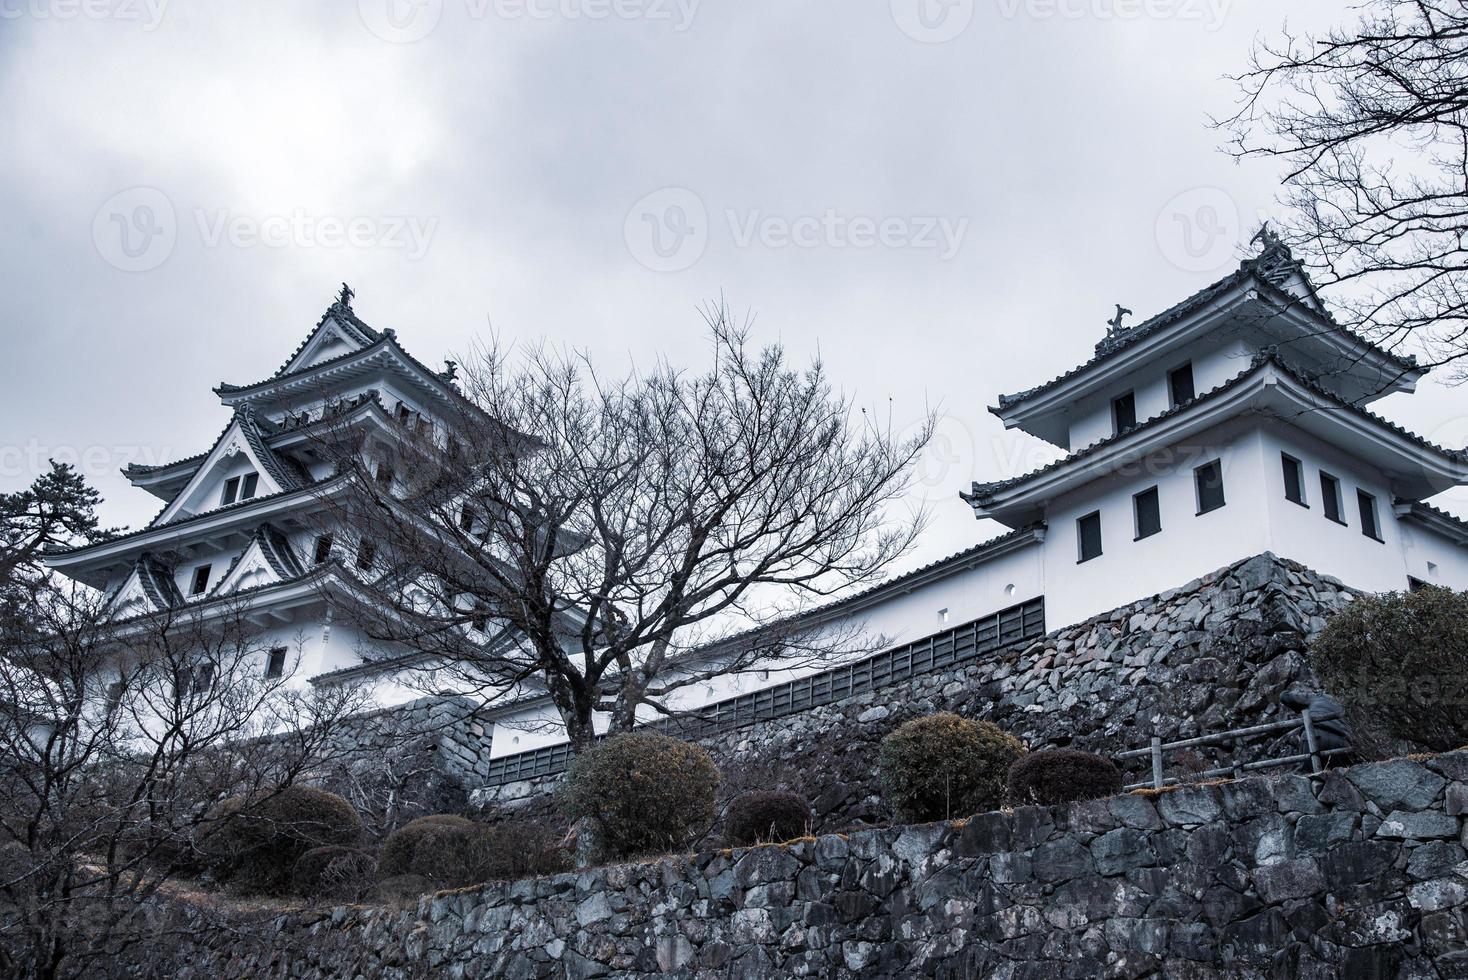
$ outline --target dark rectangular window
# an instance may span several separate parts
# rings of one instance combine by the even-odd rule
[[[1156,534],[1161,530],[1158,488],[1154,486],[1133,496],[1135,523],[1135,536],[1137,540]]]
[[[359,570],[369,570],[373,567],[375,560],[375,545],[371,540],[359,540],[356,556],[356,564]]]
[[[475,520],[474,512],[470,504],[466,502],[463,506],[461,511],[459,525],[464,532],[472,532]]]
[[[236,501],[240,482],[240,477],[231,477],[225,481],[221,498],[221,506],[230,504]]]
[[[1383,541],[1380,531],[1376,501],[1374,496],[1358,489],[1357,497],[1363,535],[1378,541]]]
[[[313,557],[315,564],[321,564],[326,562],[330,557],[333,545],[333,536],[330,534],[323,534],[316,539]]]
[[[1078,553],[1078,563],[1087,561],[1102,555],[1101,515],[1099,511],[1081,517],[1077,521]]]
[[[1220,508],[1226,505],[1221,467],[1221,461],[1216,460],[1195,468],[1195,483],[1197,499],[1197,511],[1200,515]]]
[[[1173,408],[1192,400],[1195,396],[1193,373],[1191,363],[1180,366],[1168,374],[1170,404]]]
[[[191,587],[191,595],[197,595],[202,594],[207,588],[209,580],[211,568],[211,564],[206,564],[197,567],[194,571]]]
[[[410,419],[412,412],[410,408],[400,400],[396,407],[397,418],[400,422],[405,423]]]
[[[239,499],[243,500],[253,498],[257,492],[258,484],[258,474],[254,473],[250,473],[243,477]]]
[[[1324,516],[1330,520],[1344,525],[1340,484],[1338,479],[1321,470],[1320,475],[1321,499]]]
[[[269,651],[265,675],[266,679],[282,678],[287,655],[287,647],[277,647]]]
[[[1412,593],[1416,593],[1428,587],[1429,583],[1425,581],[1409,575],[1408,580],[1408,591]]]
[[[1301,461],[1287,454],[1282,454],[1282,467],[1286,499],[1302,506],[1308,506],[1304,497],[1303,484],[1303,467]]]
[[[393,468],[390,463],[385,460],[379,460],[376,473],[376,479],[378,483],[384,486],[390,486],[394,478],[394,473]]]
[[[473,604],[473,610],[471,620],[471,624],[472,628],[480,632],[485,632],[487,627],[487,619],[486,608],[483,602],[476,600]]]
[[[1134,392],[1128,392],[1112,401],[1114,432],[1120,434],[1134,428],[1137,423]]]

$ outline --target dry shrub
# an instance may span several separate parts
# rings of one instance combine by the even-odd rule
[[[803,797],[793,793],[781,791],[752,791],[737,796],[729,804],[725,817],[725,836],[728,843],[734,846],[746,846],[761,843],[786,841],[808,834],[812,820],[811,809]]]
[[[1310,662],[1326,688],[1371,723],[1393,737],[1437,751],[1451,750],[1468,743],[1468,712],[1463,711],[1464,696],[1468,691],[1468,594],[1429,585],[1413,593],[1390,593],[1358,597],[1334,615],[1310,644]]]
[[[1123,785],[1122,773],[1112,761],[1099,755],[1072,749],[1056,749],[1033,752],[1023,756],[1013,763],[1008,773],[1008,799],[1012,805],[1053,805],[1107,797],[1120,793]]]
[[[275,895],[285,894],[290,890],[292,873],[299,858],[311,849],[329,846],[351,847],[362,837],[362,824],[352,806],[340,796],[307,786],[290,786],[271,793],[227,799],[214,809],[199,842],[199,849],[217,879],[230,884],[237,891]]]
[[[1025,752],[1022,742],[988,722],[968,720],[947,711],[907,721],[889,734],[882,742],[877,763],[886,800],[904,820],[917,821],[948,819],[997,808],[1003,801],[1009,767]]]
[[[632,732],[615,735],[583,752],[573,762],[560,789],[560,801],[570,819],[588,821],[599,857],[616,858],[671,852],[687,845],[712,824],[720,775],[706,749],[656,732]]]

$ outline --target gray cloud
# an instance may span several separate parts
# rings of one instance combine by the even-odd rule
[[[357,310],[430,362],[466,346],[492,323],[507,339],[545,336],[611,360],[701,357],[699,305],[720,295],[757,314],[758,334],[807,357],[819,352],[849,391],[904,424],[936,401],[948,412],[920,491],[936,506],[937,524],[916,560],[927,560],[988,535],[955,495],[971,478],[992,478],[1043,461],[1043,447],[1004,431],[984,410],[997,395],[1050,377],[1085,358],[1118,300],[1145,316],[1219,276],[1275,194],[1272,167],[1232,165],[1204,124],[1233,98],[1224,74],[1241,66],[1253,36],[1280,28],[1281,10],[1267,0],[1069,0],[812,2],[649,0],[364,0],[358,5],[204,4],[168,0],[0,0],[0,214],[0,337],[0,487],[21,485],[49,453],[77,458],[106,495],[110,521],[139,523],[157,503],[115,474],[126,461],[172,459],[204,449],[227,419],[209,388],[268,375],[315,321],[342,279],[358,289]],[[1459,446],[1468,440],[1455,392],[1435,389],[1387,404],[1396,419]],[[1348,17],[1346,0],[1308,9],[1311,24]],[[116,225],[114,213],[170,227],[165,250],[141,223]],[[633,212],[648,197],[680,208]]]

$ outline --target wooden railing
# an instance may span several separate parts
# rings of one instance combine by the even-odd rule
[[[1315,727],[1317,723],[1334,720],[1341,716],[1335,711],[1312,713],[1308,708],[1301,711],[1298,717],[1273,723],[1252,726],[1166,743],[1154,735],[1149,747],[1117,753],[1114,758],[1119,761],[1150,757],[1151,779],[1124,786],[1126,790],[1149,788],[1160,789],[1167,785],[1183,782],[1178,778],[1164,776],[1165,758],[1168,752],[1205,746],[1230,744],[1249,739],[1271,735],[1279,736],[1298,731],[1302,737],[1304,752],[1231,765],[1188,774],[1188,781],[1227,776],[1239,776],[1246,772],[1302,763],[1309,760],[1312,775],[1323,773],[1326,758],[1351,752],[1349,747],[1320,750]]]
[[[794,714],[923,674],[936,672],[1045,635],[1044,596],[829,670],[717,702],[643,726],[689,739],[701,738]],[[492,759],[486,785],[493,786],[562,773],[570,759],[569,745],[561,744]]]

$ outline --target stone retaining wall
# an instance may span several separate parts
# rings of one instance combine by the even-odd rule
[[[221,927],[198,918],[173,960],[150,951],[147,966],[115,965],[115,976],[362,978],[453,977],[815,977],[1074,978],[1468,977],[1468,857],[1462,836],[1468,801],[1468,752],[1417,760],[1396,760],[1333,771],[1320,780],[1297,776],[1193,786],[1159,794],[1143,792],[1059,808],[1028,807],[954,822],[829,835],[784,845],[706,853],[483,887],[425,898],[413,911],[354,908],[277,915]]]
[[[1354,593],[1337,581],[1267,553],[1220,570],[1182,586],[1050,634],[1024,648],[859,695],[848,700],[704,740],[726,777],[726,795],[757,787],[799,791],[812,802],[820,830],[891,820],[874,785],[874,762],[879,741],[900,721],[942,709],[993,721],[1037,748],[1076,747],[1107,754],[1145,746],[1154,733],[1168,741],[1282,718],[1279,695],[1292,686],[1314,687],[1304,656],[1306,640]],[[516,806],[543,813],[552,779],[481,789],[474,800],[487,807]],[[1219,749],[1195,760],[1201,768],[1234,761],[1231,752]],[[1258,745],[1243,750],[1252,758]]]

